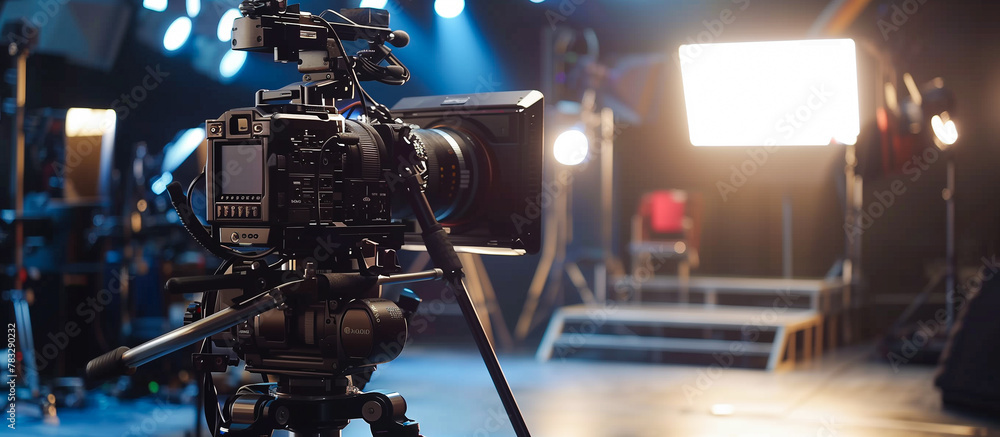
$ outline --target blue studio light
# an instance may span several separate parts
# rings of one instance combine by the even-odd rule
[[[192,18],[196,17],[200,13],[201,7],[201,0],[186,0],[186,11],[188,16]]]
[[[540,3],[544,2],[544,0],[529,0],[533,3]]]
[[[172,173],[168,172],[164,172],[156,180],[152,182],[151,186],[151,190],[157,195],[161,195],[165,191],[167,186],[173,181]]]
[[[231,34],[235,19],[240,18],[242,15],[236,8],[225,11],[220,19],[217,30],[217,36],[219,40],[225,42],[231,40]]]
[[[247,58],[247,52],[243,51],[229,50],[223,57],[220,63],[219,69],[220,75],[224,78],[230,78],[240,71],[244,64]]]
[[[434,7],[437,14],[444,18],[454,18],[458,16],[463,12],[465,5],[465,0],[436,0]]]
[[[162,12],[166,10],[168,2],[167,0],[143,0],[143,7],[149,10],[157,12]]]
[[[180,17],[173,21],[167,29],[164,36],[163,43],[165,49],[169,51],[174,51],[180,48],[188,39],[191,33],[192,27],[192,21],[187,17]]]
[[[360,4],[360,8],[368,8],[385,9],[385,8],[389,0],[362,0]]]
[[[164,147],[164,157],[161,166],[161,170],[164,174],[168,174],[174,171],[182,165],[198,148],[206,138],[206,130],[202,127],[186,129],[179,135],[175,141]],[[163,185],[169,184],[170,180]]]

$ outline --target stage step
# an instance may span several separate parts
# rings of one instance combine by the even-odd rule
[[[554,347],[575,347],[582,342],[589,347],[611,349],[656,350],[670,352],[695,352],[710,353],[714,352],[723,353],[728,351],[732,345],[732,341],[701,339],[666,338],[638,336],[624,336],[601,334],[586,335],[582,339],[571,334],[561,336],[555,340]],[[755,355],[768,355],[771,351],[771,345],[767,344],[745,342],[743,349],[744,353]],[[575,334],[583,336],[585,334]]]
[[[542,361],[550,360],[555,352],[559,350],[561,356],[585,350],[618,350],[697,354],[713,354],[738,352],[742,356],[767,357],[766,368],[772,370],[793,366],[799,356],[798,339],[801,335],[803,360],[808,360],[822,351],[822,319],[817,311],[785,308],[762,308],[666,304],[639,304],[613,305],[607,306],[578,305],[561,308],[554,315],[539,347],[536,357]],[[651,333],[639,335],[635,332],[637,327],[653,328]],[[701,338],[681,337],[680,333],[698,332]]]
[[[687,280],[687,289],[693,303],[708,305],[716,305],[754,307],[769,307],[779,304],[784,307],[815,310],[824,313],[836,312],[848,306],[850,300],[849,285],[840,279],[794,279],[772,278],[716,277],[696,277]],[[623,284],[631,285],[639,292],[638,301],[655,303],[675,294],[680,296],[683,286],[681,279],[671,276],[655,276],[647,278],[626,277],[621,280]]]

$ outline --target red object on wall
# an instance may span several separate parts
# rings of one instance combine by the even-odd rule
[[[640,214],[646,218],[650,231],[655,234],[681,234],[685,232],[684,221],[686,215],[687,195],[683,191],[671,190],[664,190],[650,193],[644,196],[640,209]]]

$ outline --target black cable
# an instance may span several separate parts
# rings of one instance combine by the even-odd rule
[[[205,372],[202,378],[202,393],[203,409],[207,424],[211,431],[213,437],[217,437],[221,426],[222,412],[218,402],[218,393],[215,386],[210,372]],[[217,298],[217,290],[211,290],[203,293],[201,305],[203,313],[203,317],[207,317],[215,312],[214,304]],[[215,271],[215,275],[223,274],[226,270],[234,264],[234,259],[230,258],[225,260]],[[204,338],[199,349],[201,353],[211,353],[211,343],[209,338]],[[215,408],[209,408],[213,404]]]
[[[330,31],[334,38],[341,53],[350,63],[349,67],[354,85],[361,91],[362,95],[367,95],[364,90],[354,70],[357,60],[348,55],[342,40],[330,22],[324,19],[320,16],[321,19]],[[361,100],[366,118],[371,119],[368,107],[363,98]],[[348,21],[350,23],[355,25],[357,24],[332,10],[328,10],[323,13],[328,11],[333,13]]]
[[[189,233],[201,246],[214,255],[224,259],[231,257],[235,257],[245,260],[256,260],[264,258],[275,252],[276,248],[269,248],[261,252],[241,252],[222,245],[212,240],[211,235],[194,212],[190,195],[186,195],[181,191],[179,182],[174,182],[167,187],[171,201],[182,223]],[[204,171],[188,186],[188,194],[192,194],[195,183],[205,175]],[[185,206],[188,211],[183,211]]]
[[[358,106],[353,106],[350,108],[349,108],[347,113],[345,114],[344,115],[345,118],[350,118],[359,106],[362,106],[360,105],[356,105]]]
[[[192,203],[193,193],[198,181],[202,179],[206,176],[206,168],[203,168],[199,175],[190,182],[188,187],[186,193],[188,200],[188,205],[193,212],[193,205]]]

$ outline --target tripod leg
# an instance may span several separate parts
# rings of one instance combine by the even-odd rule
[[[495,335],[499,335],[501,346],[506,349],[513,346],[514,342],[511,336],[510,331],[504,319],[502,311],[497,301],[495,292],[481,256],[477,255],[472,255],[471,260],[480,273],[480,284],[482,289],[483,297],[486,303],[486,307],[495,318]]]
[[[461,260],[467,276],[464,283],[474,304],[485,310],[485,314],[480,316],[479,320],[487,333],[492,345],[496,346],[496,341],[490,317],[490,309],[487,304],[484,297],[483,292],[481,271],[478,269],[478,265],[471,259],[474,255],[466,254],[458,254]]]
[[[401,176],[406,183],[406,188],[410,196],[410,203],[422,231],[422,237],[435,266],[445,272],[445,279],[454,291],[460,307],[507,414],[518,437],[530,437],[529,432],[488,337],[470,297],[462,281],[463,274],[461,262],[443,227],[437,221],[426,197],[423,192],[423,182],[418,172],[413,169],[405,169]],[[410,136],[404,132],[401,136],[406,141]]]
[[[577,290],[582,301],[590,305],[596,304],[596,300],[593,292],[590,288],[585,277],[576,262],[567,262],[565,266],[566,273]]]

